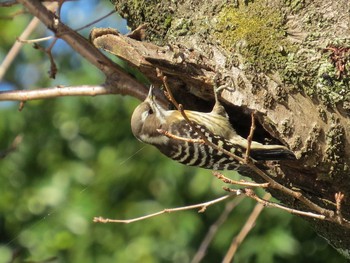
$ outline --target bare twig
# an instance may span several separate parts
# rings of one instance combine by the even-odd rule
[[[30,44],[31,43],[35,43],[47,41],[54,38],[54,36],[48,36],[46,37],[34,39],[25,39],[17,38],[18,41],[22,43]]]
[[[269,187],[269,183],[258,183],[243,181],[236,181],[229,178],[228,178],[221,173],[217,171],[213,171],[213,175],[225,183],[230,184],[242,186],[266,188]]]
[[[122,223],[126,224],[144,220],[150,218],[158,216],[165,213],[169,213],[174,212],[188,210],[196,209],[200,209],[199,212],[203,212],[207,209],[206,208],[212,205],[220,202],[229,198],[233,196],[232,194],[229,194],[213,200],[207,202],[194,205],[187,206],[174,208],[167,209],[154,213],[148,215],[135,218],[126,220],[108,219],[109,218],[96,217],[92,220],[95,222],[102,223]]]
[[[280,209],[288,212],[289,213],[298,215],[305,216],[322,220],[326,220],[326,216],[321,214],[316,214],[311,212],[307,212],[295,209],[289,208],[279,204],[275,203],[262,199],[255,194],[251,189],[240,189],[238,190],[225,187],[223,189],[229,192],[233,192],[237,194],[243,194],[251,198],[267,207],[271,207]]]
[[[117,12],[115,11],[117,10],[112,10],[112,11],[101,17],[93,21],[88,24],[74,30],[76,31],[80,31],[90,26],[94,25],[94,24],[99,22],[111,15]]]
[[[180,106],[177,102],[173,96],[173,95],[168,84],[167,79],[167,78],[160,69],[156,68],[157,75],[162,81],[166,90],[165,94],[168,100],[174,105],[176,109],[180,111]]]
[[[57,67],[52,54],[52,49],[56,43],[58,39],[59,38],[55,37],[48,48],[45,48],[41,46],[36,43],[35,42],[34,48],[36,48],[42,51],[48,55],[50,62],[50,69],[49,74],[50,78],[56,79],[55,78],[57,71]]]
[[[229,248],[222,262],[224,263],[228,263],[232,262],[232,260],[235,254],[237,249],[242,242],[255,225],[255,223],[257,219],[264,207],[262,204],[258,203],[259,204],[256,204],[245,224],[238,235],[233,239]],[[266,193],[265,198],[269,198],[271,197],[266,197],[270,195]]]
[[[252,112],[251,115],[251,125],[250,132],[247,138],[247,147],[244,160],[245,160],[246,165],[247,164],[251,162],[250,159],[251,144],[253,139],[254,132],[256,127],[255,123],[255,119],[254,112]]]
[[[166,136],[169,138],[171,138],[177,140],[183,141],[191,143],[197,143],[201,144],[205,143],[204,140],[200,139],[191,139],[178,136],[175,135],[167,131],[161,129],[157,129],[157,132]]]
[[[51,88],[38,89],[34,90],[27,90],[5,91],[0,91],[0,101],[25,101],[51,98],[65,96],[92,96],[110,94],[119,94],[118,90],[103,86],[95,86],[83,85],[81,86],[76,86],[64,87],[60,86]]]
[[[334,212],[331,210],[326,209],[319,206],[308,199],[299,192],[294,191],[278,183],[258,168],[255,165],[251,164],[247,164],[249,168],[250,168],[268,182],[270,183],[270,187],[279,190],[284,193],[295,198],[308,207],[318,213],[323,215],[328,219],[326,220],[333,221],[334,219]],[[350,223],[349,226],[350,228]]]
[[[198,263],[202,260],[206,253],[208,248],[219,228],[223,223],[227,220],[228,216],[232,211],[244,198],[243,196],[238,196],[240,197],[236,197],[233,201],[227,203],[224,210],[216,221],[210,227],[198,250],[192,260],[191,263]]]

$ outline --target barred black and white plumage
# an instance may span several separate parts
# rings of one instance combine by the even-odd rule
[[[166,110],[154,100],[151,87],[148,97],[134,111],[131,121],[131,126],[134,136],[141,141],[155,146],[166,156],[182,164],[216,170],[235,170],[241,165],[234,159],[206,144],[196,143],[170,138],[158,131],[161,130],[166,131],[173,135],[189,139],[201,139],[200,135],[188,124],[179,111],[175,110]],[[213,109],[210,113],[206,113],[194,111],[185,111],[187,116],[206,137],[210,141],[221,148],[231,152],[238,156],[243,157],[248,143],[246,139],[238,135],[229,123],[227,114],[223,107],[217,101]],[[265,145],[252,141],[250,156],[256,160],[272,160],[295,159],[294,154],[284,146],[278,145]]]

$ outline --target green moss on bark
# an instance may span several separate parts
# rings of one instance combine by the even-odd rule
[[[286,54],[292,51],[292,48],[286,40],[286,33],[284,29],[284,16],[277,4],[268,5],[267,1],[256,1],[247,5],[243,5],[237,8],[233,6],[224,7],[218,15],[217,31],[216,35],[226,49],[231,49],[242,54],[245,59],[246,64],[251,65],[255,68],[265,72],[280,69],[285,64],[287,59]]]
[[[127,20],[128,25],[133,29],[137,28],[140,25],[146,23],[148,24],[146,37],[151,41],[160,44],[164,44],[162,40],[164,36],[165,36],[173,21],[172,8],[170,8],[171,3],[167,1],[151,0],[120,1],[110,0],[115,6],[115,8],[120,15]]]

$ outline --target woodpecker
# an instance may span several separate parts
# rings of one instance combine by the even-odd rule
[[[153,86],[151,86],[147,98],[134,110],[131,120],[131,126],[132,132],[136,138],[142,142],[155,146],[166,156],[182,164],[216,170],[237,170],[241,164],[233,158],[228,156],[220,151],[211,147],[207,144],[181,140],[174,138],[170,138],[159,131],[166,131],[173,135],[188,139],[201,139],[201,135],[198,134],[197,129],[210,141],[214,144],[238,156],[243,158],[247,148],[248,143],[246,139],[237,134],[229,122],[227,113],[224,108],[217,99],[212,111],[207,113],[185,110],[185,113],[191,122],[195,125],[196,129],[193,129],[178,110],[167,110],[155,101],[153,93]],[[255,161],[274,160],[295,159],[295,155],[288,149],[284,146],[278,145],[266,145],[253,141],[251,145],[250,157]]]

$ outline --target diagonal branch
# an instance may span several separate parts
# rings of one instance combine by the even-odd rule
[[[199,248],[192,260],[191,263],[197,263],[201,262],[206,253],[208,248],[219,228],[223,223],[225,223],[229,215],[235,207],[239,205],[243,200],[243,196],[239,196],[232,201],[227,203],[224,210],[214,224],[211,225],[208,231]]]
[[[262,211],[264,207],[261,203],[257,203],[254,208],[250,215],[245,224],[238,235],[233,239],[229,248],[222,262],[224,263],[228,263],[232,262],[232,260],[238,247],[253,228],[258,217]]]
[[[17,40],[13,45],[10,50],[5,57],[0,66],[0,80],[2,79],[6,72],[9,67],[17,55],[20,49],[22,48],[23,44],[21,41]],[[37,18],[33,18],[24,30],[20,36],[19,39],[26,39],[33,31],[38,25],[39,24],[39,20]]]

